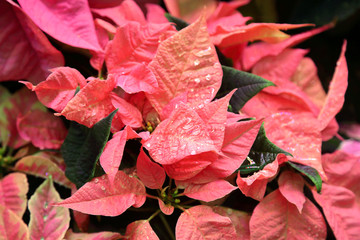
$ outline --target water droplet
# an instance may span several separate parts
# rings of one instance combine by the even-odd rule
[[[44,215],[43,218],[44,221],[46,221],[48,217],[48,215]]]
[[[210,79],[211,81],[211,75],[209,74],[207,74],[205,78],[205,79],[209,81]]]
[[[198,127],[200,126],[195,126],[195,129],[191,132],[193,133],[191,134],[196,136],[200,134],[201,132],[200,128]]]
[[[216,63],[212,66],[215,68],[221,68],[221,64],[217,62],[218,63]]]
[[[182,127],[184,130],[188,130],[193,127],[192,120],[189,116],[188,118],[187,116],[186,121]]]
[[[46,209],[48,208],[48,202],[44,202],[43,208]]]
[[[105,191],[105,186],[101,186],[101,190]]]
[[[197,66],[200,64],[200,61],[196,59],[194,62],[194,65]]]
[[[150,143],[147,143],[146,146],[147,147],[149,148],[151,145]]]
[[[200,83],[200,79],[198,78],[196,78],[194,79],[195,83]]]
[[[126,73],[124,71],[120,73],[123,75]]]
[[[190,92],[194,92],[194,89],[190,89]]]
[[[205,105],[202,104],[198,105],[198,108],[203,108],[204,106]]]
[[[193,155],[197,154],[196,153],[195,149],[194,151],[193,149],[190,154]]]
[[[94,181],[95,183],[96,185],[99,181],[98,177],[97,179],[96,177]]]
[[[178,107],[178,104],[175,104],[175,109],[179,108]]]

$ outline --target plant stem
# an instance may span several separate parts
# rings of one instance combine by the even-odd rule
[[[146,220],[150,222],[153,218],[157,216],[161,211],[159,208],[155,213],[150,216],[150,217]]]
[[[153,199],[159,200],[158,199],[158,197],[147,194],[146,193],[146,197]]]
[[[165,228],[169,234],[172,240],[175,240],[175,236],[166,219],[163,213],[160,213],[159,216],[165,227]]]

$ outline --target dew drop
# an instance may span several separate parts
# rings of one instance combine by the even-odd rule
[[[101,190],[105,191],[105,187],[103,186],[101,186]]]
[[[194,92],[194,89],[190,89],[190,92]]]
[[[46,221],[48,217],[48,215],[44,215],[43,218],[44,221]]]
[[[204,107],[204,106],[205,105],[202,104],[198,105],[198,109],[199,107],[200,109]]]
[[[95,183],[96,185],[99,181],[98,177],[97,179],[96,177],[94,181]]]
[[[220,62],[219,64],[218,62],[214,64],[213,67],[216,68],[220,68],[221,67]]]
[[[201,132],[200,128],[198,127],[200,126],[196,126],[196,128],[192,131],[192,135],[195,135],[196,136],[200,134]]]
[[[196,59],[194,62],[194,65],[197,66],[200,64],[200,61]]]
[[[147,147],[149,148],[151,145],[150,143],[147,143],[146,146]]]
[[[200,83],[200,79],[198,78],[196,78],[194,79],[195,83]]]
[[[120,73],[123,75],[126,73],[124,71]]]
[[[195,149],[194,151],[193,149],[190,154],[193,155],[197,154],[196,153]]]
[[[210,79],[211,81],[211,75],[209,74],[207,74],[205,78],[205,79],[209,81]]]

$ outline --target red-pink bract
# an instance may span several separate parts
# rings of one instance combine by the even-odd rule
[[[80,240],[78,239],[85,240],[116,240],[121,239],[121,234],[120,234],[116,232],[110,232],[106,231],[94,233],[75,233],[70,229],[69,229],[66,234],[64,238],[64,239],[69,240]]]
[[[129,21],[117,29],[114,39],[109,43],[106,49],[106,63],[109,73],[114,74],[118,86],[122,87],[126,92],[131,93],[142,91],[152,93],[158,86],[156,78],[147,66],[149,62],[153,59],[160,41],[167,37],[167,35],[172,35],[174,32],[174,28],[169,23],[159,24],[150,23],[146,24],[132,21]]]
[[[334,25],[329,24],[322,27],[311,30],[306,32],[291,36],[291,37],[281,42],[273,44],[264,42],[255,43],[245,48],[242,54],[242,66],[244,70],[248,70],[261,59],[267,56],[275,56],[279,54],[286,49],[296,45],[307,39],[328,29]]]
[[[225,125],[227,118],[227,111],[230,99],[235,91],[235,89],[222,98],[209,103],[200,108],[195,109],[197,113],[204,122],[205,126],[207,126],[208,132],[210,133],[210,137],[214,144],[219,151],[223,145],[224,136],[225,132]]]
[[[146,24],[146,20],[142,11],[138,5],[132,0],[125,0],[120,4],[121,5],[104,8],[92,8],[91,11],[102,17],[112,20],[119,27],[129,22],[129,21],[133,21],[138,22],[142,24]]]
[[[35,146],[41,149],[59,149],[65,138],[67,133],[67,129],[65,127],[63,122],[60,118],[56,117],[51,113],[46,110],[39,110],[35,109],[37,110],[30,111],[23,116],[17,118],[17,126],[19,134],[24,140],[29,141]]]
[[[232,222],[229,217],[218,214],[214,212],[212,208],[208,206],[201,205],[199,206],[192,207],[182,213],[179,218],[176,225],[176,239],[181,240],[209,239],[236,239],[237,236],[235,228]]]
[[[27,179],[25,174],[21,173],[11,173],[6,176],[0,180],[0,204],[10,210],[21,219],[26,209],[27,199],[26,195],[29,189]]]
[[[298,174],[290,171],[284,171],[286,172],[282,172],[278,180],[279,188],[279,189],[281,193],[289,202],[294,204],[297,208],[300,214],[302,210],[304,204],[306,200],[306,198],[303,192],[304,185],[304,181],[302,177]]]
[[[275,191],[266,196],[255,208],[250,220],[250,231],[251,239],[309,239],[326,240],[326,225],[321,213],[313,203],[307,198],[303,208],[301,215],[296,207],[296,206],[286,200],[282,195],[279,190],[275,190]]]
[[[115,81],[111,74],[107,80],[93,79],[72,98],[61,112],[62,113],[58,115],[63,115],[69,120],[75,121],[88,127],[92,127],[95,123],[108,116],[115,108],[111,103],[110,95],[115,86]]]
[[[201,107],[205,103],[213,99],[221,84],[222,74],[222,70],[215,49],[210,40],[205,23],[204,16],[197,20],[197,21],[161,42],[154,58],[149,65],[158,82],[159,88],[152,94],[146,94],[154,108],[160,113],[165,106],[175,97],[188,91],[187,97],[189,105],[193,107]]]
[[[359,156],[353,155],[352,153],[348,153],[341,151],[335,151],[334,153],[328,154],[324,154],[322,157],[322,162],[324,170],[328,179],[327,183],[335,186],[339,186],[344,187],[352,191],[355,194],[357,203],[360,207],[360,187],[358,183],[360,179],[360,165]]]
[[[137,175],[146,187],[150,188],[151,189],[159,189],[163,186],[166,176],[164,169],[158,164],[152,161],[146,154],[143,149],[144,148],[141,148],[137,160],[136,167],[137,171]]]
[[[214,212],[223,216],[229,217],[233,224],[235,228],[237,236],[237,239],[248,240],[250,240],[250,233],[249,226],[250,216],[251,215],[246,212],[240,211],[233,209],[225,207],[217,206],[211,207]]]
[[[156,234],[151,227],[148,220],[139,220],[129,224],[126,229],[125,235],[126,239],[134,240],[143,239],[153,240],[157,240],[159,239]]]
[[[29,238],[29,232],[27,227],[23,220],[12,211],[8,208],[0,204],[0,239],[19,240],[28,240]]]
[[[321,145],[322,141],[318,123],[311,113],[301,112],[298,113],[294,112],[280,112],[272,115],[265,122],[265,127],[267,134],[267,136],[274,144],[293,155],[293,157],[288,156],[288,158],[295,162],[315,168],[324,180],[326,177],[321,164]]]
[[[51,45],[45,35],[16,4],[11,1],[2,0],[0,3],[0,27],[3,33],[0,37],[1,44],[0,51],[0,82],[2,81],[26,79],[36,84],[44,80],[49,74],[49,69],[52,68],[64,65],[64,59],[61,53]]]
[[[228,182],[224,180],[218,180],[204,184],[193,184],[186,187],[184,191],[184,195],[191,198],[207,202],[213,201],[221,198],[229,194],[233,191],[237,189],[238,188],[234,186]]]
[[[159,197],[158,199],[159,207],[162,212],[163,213],[167,215],[171,215],[174,211],[174,206],[173,206],[170,204],[165,204]]]
[[[69,209],[61,207],[52,206],[51,203],[57,202],[61,200],[60,196],[53,185],[51,177],[46,180],[37,188],[35,192],[32,196],[29,201],[29,207],[30,215],[29,230],[31,239],[45,239],[62,240],[66,232],[69,227],[70,221],[70,213]]]
[[[122,160],[124,150],[125,146],[127,140],[135,138],[140,138],[140,136],[129,127],[127,125],[123,130],[118,132],[114,134],[112,139],[108,141],[105,147],[103,152],[100,157],[100,164],[104,170],[108,175],[110,183],[113,183],[115,177],[117,173]]]
[[[2,111],[4,117],[0,118],[0,126],[3,132],[1,134],[3,145],[7,145],[13,148],[18,148],[28,142],[20,137],[16,122],[17,124],[17,119],[25,115],[32,107],[36,106],[37,100],[35,94],[31,93],[28,89],[22,88],[7,98],[3,100],[1,104],[0,111]]]
[[[313,191],[314,198],[322,208],[325,216],[337,240],[338,239],[357,239],[359,235],[360,229],[360,208],[355,199],[355,194],[349,190],[343,187],[336,186],[324,183],[322,187],[321,195]]]
[[[58,40],[71,46],[97,51],[102,49],[98,41],[90,9],[87,0],[78,0],[75,2],[68,0],[56,0],[51,2],[51,4],[45,0],[20,0],[19,3],[22,8],[36,24],[40,28],[51,36]]]
[[[320,130],[324,130],[335,116],[339,112],[343,105],[345,92],[347,88],[348,82],[348,72],[347,65],[345,57],[345,51],[348,42],[344,41],[341,52],[340,56],[336,64],[335,72],[332,79],[330,83],[329,90],[326,98],[325,103],[318,116],[318,119],[320,123]]]
[[[36,156],[27,156],[17,161],[14,167],[17,171],[20,171],[38,177],[47,178],[50,174],[55,182],[68,188],[70,188],[74,185],[66,177],[64,172],[59,165],[58,165],[49,158],[44,157],[35,155]]]
[[[70,197],[54,205],[66,207],[85,213],[93,215],[114,216],[120,215],[130,207],[132,206],[137,207],[141,207],[144,203],[146,199],[146,193],[144,185],[136,178],[119,170],[112,185],[107,176],[103,175],[102,177],[95,178],[88,182]]]
[[[170,14],[176,17],[181,18],[186,21],[192,23],[202,15],[210,16],[214,10],[215,10],[217,5],[217,1],[213,0],[203,0],[191,1],[191,2],[184,0],[165,0],[164,2]]]
[[[52,73],[47,77],[46,81],[41,82],[37,86],[33,86],[32,84],[27,82],[23,82],[30,90],[35,91],[38,98],[40,102],[44,104],[46,107],[51,108],[60,113],[65,107],[68,102],[74,97],[77,87],[83,88],[86,84],[85,78],[75,69],[67,67],[59,67],[57,68],[51,69]]]
[[[229,30],[218,25],[216,33],[211,35],[211,39],[214,44],[223,48],[257,40],[261,40],[265,42],[272,43],[277,43],[291,37],[280,30],[286,30],[299,28],[313,25],[311,24],[288,24],[266,23],[251,23],[251,24],[239,27],[235,30],[229,31]]]
[[[276,175],[276,174],[278,170],[278,160],[276,159],[271,163],[267,164],[263,169],[257,172],[252,175],[245,178],[240,177],[240,171],[238,171],[238,175],[236,181],[237,184],[239,188],[244,195],[255,199],[259,201],[263,199],[269,179]]]
[[[217,152],[208,130],[207,127],[197,113],[192,109],[184,104],[179,104],[178,108],[175,109],[169,118],[161,122],[144,145],[149,152],[153,160],[158,163],[167,165],[175,163],[187,157],[206,152]]]
[[[326,94],[323,88],[320,80],[317,74],[317,68],[315,64],[311,58],[305,56],[300,62],[295,72],[291,78],[291,82],[295,83],[310,99],[320,110],[325,102]]]

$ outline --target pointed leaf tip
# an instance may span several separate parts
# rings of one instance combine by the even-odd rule
[[[68,178],[79,188],[93,177],[95,166],[107,142],[110,132],[112,120],[117,111],[117,108],[105,118],[96,123],[92,128],[88,128],[75,122],[72,122],[67,136],[61,148],[61,151],[67,167],[65,173]]]
[[[223,95],[233,89],[237,89],[230,101],[230,105],[232,106],[232,112],[238,113],[245,104],[250,99],[263,89],[269,86],[274,86],[273,83],[259,76],[255,75],[251,73],[245,72],[232,68],[233,67],[222,66],[223,73],[222,84],[218,95]]]

